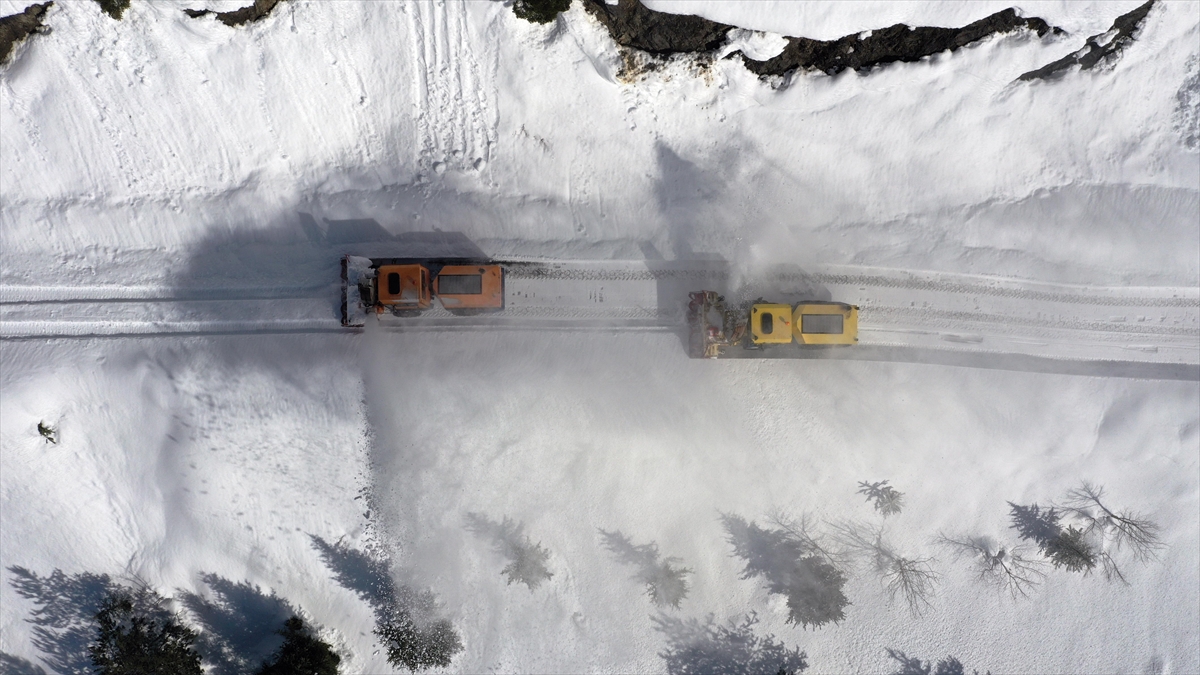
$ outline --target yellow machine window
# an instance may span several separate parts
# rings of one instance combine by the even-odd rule
[[[844,332],[844,316],[841,314],[802,314],[801,323],[801,332],[807,334],[818,334],[839,335]]]
[[[842,303],[819,302],[800,304],[796,306],[794,317],[795,336],[798,343],[809,345],[817,345],[854,344],[857,340],[858,327],[857,323],[858,307]]]

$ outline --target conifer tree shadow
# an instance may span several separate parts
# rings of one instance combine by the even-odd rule
[[[784,523],[775,528],[765,528],[734,514],[722,514],[720,518],[735,556],[746,562],[741,579],[762,578],[769,593],[785,595],[789,612],[788,623],[817,627],[831,622],[836,624],[844,618],[844,608],[850,604],[843,591],[847,576],[842,567],[842,556],[831,552],[816,534],[808,529],[807,521],[799,521],[794,527]]]
[[[760,638],[752,628],[759,621],[752,611],[741,623],[731,620],[726,624],[717,623],[710,613],[703,622],[696,619],[685,620],[661,613],[652,619],[656,630],[663,634],[667,643],[665,651],[658,653],[665,661],[667,672],[672,675],[797,675],[808,667],[806,653],[797,648],[788,649],[784,643],[776,642],[773,633]]]
[[[5,675],[47,675],[46,671],[41,667],[23,658],[8,654],[4,652],[0,652],[0,674]]]
[[[323,562],[333,575],[336,582],[343,587],[352,591],[371,606],[377,617],[390,614],[395,608],[396,589],[385,562],[370,556],[365,553],[351,548],[339,542],[331,543],[316,535],[309,535],[313,545],[317,550]]]
[[[964,665],[955,656],[948,656],[935,662],[923,662],[919,657],[910,657],[903,651],[887,648],[888,657],[897,663],[896,669],[888,675],[967,675]],[[971,670],[972,675],[979,675],[979,670]],[[991,675],[989,670],[985,675]]]
[[[491,520],[487,516],[477,513],[468,513],[466,517],[466,529],[482,538],[489,540],[494,550],[508,560],[508,565],[500,572],[507,578],[508,584],[519,582],[526,584],[531,591],[554,575],[545,567],[551,553],[539,543],[532,542],[525,532],[523,523],[514,521],[506,516],[500,521]]]
[[[12,566],[7,569],[13,574],[12,585],[19,595],[34,602],[37,606],[28,621],[34,625],[32,643],[43,655],[42,660],[52,671],[65,675],[90,675],[93,671],[88,646],[97,636],[95,617],[103,602],[116,587],[110,576],[85,572],[69,576],[57,568],[49,576],[41,577],[24,567]]]
[[[212,573],[202,574],[201,579],[211,592],[207,598],[192,592],[181,592],[181,600],[203,630],[197,642],[197,649],[211,666],[210,675],[235,675],[253,671],[281,645],[283,640],[277,632],[286,620],[297,613],[290,603],[274,594],[267,595],[258,587],[245,582],[236,583]]]
[[[618,531],[610,532],[600,529],[599,531],[604,540],[604,545],[620,563],[636,567],[637,571],[633,578],[645,585],[647,594],[655,605],[677,608],[689,591],[688,575],[692,573],[691,569],[679,566],[680,558],[670,556],[661,559],[656,541],[640,545],[634,545],[629,537]]]
[[[387,649],[389,662],[396,666],[403,665],[413,671],[449,666],[455,654],[463,650],[460,638],[450,621],[438,618],[437,598],[430,590],[417,590],[407,585],[394,583],[387,561],[337,542],[331,543],[316,535],[310,535],[311,541],[338,584],[355,593],[373,609],[376,622],[375,634]]]

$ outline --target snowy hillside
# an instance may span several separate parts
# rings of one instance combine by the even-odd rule
[[[386,568],[390,585],[431,591],[464,645],[446,672],[685,672],[696,634],[687,621],[759,619],[753,631],[805,652],[812,672],[881,673],[899,668],[886,650],[998,673],[1200,672],[1200,94],[1200,3],[1157,2],[1123,53],[1102,67],[1029,83],[1016,78],[1076,51],[1141,2],[1028,2],[1018,8],[1066,34],[1013,31],[909,63],[760,80],[732,52],[767,60],[793,35],[827,41],[896,24],[961,27],[1011,5],[989,1],[812,3],[654,0],[647,7],[739,26],[711,57],[677,56],[653,64],[622,49],[580,2],[545,27],[517,19],[508,3],[469,1],[282,2],[262,20],[234,27],[183,8],[238,9],[240,1],[133,2],[118,22],[89,0],[59,0],[0,71],[0,666],[16,673],[83,671],[88,573],[148,582],[227,655],[206,657],[210,673],[243,672],[275,649],[275,619],[296,609],[341,653],[343,673],[396,673],[372,631],[381,604],[360,570]],[[431,231],[460,232],[494,258],[561,264],[566,271],[549,285],[513,276],[508,320],[340,327],[338,265],[342,254],[398,256]],[[1022,598],[980,582],[973,560],[936,541],[940,534],[1018,545],[1008,503],[1051,506],[1085,481],[1106,487],[1106,501],[1158,523],[1164,547],[1147,563],[1113,549],[1128,583],[1053,568]],[[835,359],[689,360],[677,326],[687,284],[660,281],[695,267],[763,297],[811,288],[863,308],[863,344]],[[867,558],[846,564],[844,619],[803,629],[730,543],[730,515],[765,526],[786,513],[833,535],[837,526],[878,527],[897,553],[925,561],[937,580],[920,614],[892,597]],[[654,604],[646,594],[646,550],[691,571],[678,607]],[[884,479],[905,494],[903,511],[883,519],[856,489]],[[501,573],[536,545],[549,554],[539,584]],[[26,3],[0,0],[0,16],[23,12]],[[613,536],[643,547],[621,558]],[[239,634],[238,612],[262,620]]]

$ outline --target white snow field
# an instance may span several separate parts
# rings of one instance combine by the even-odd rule
[[[397,582],[432,590],[464,642],[447,673],[665,672],[668,636],[651,617],[738,619],[755,612],[758,632],[806,650],[812,673],[884,673],[898,668],[886,649],[998,673],[1200,673],[1200,147],[1200,2],[1159,2],[1116,64],[1049,82],[1013,83],[1019,75],[1073,52],[1141,2],[1021,2],[1020,11],[1068,30],[1066,37],[1011,33],[915,62],[837,75],[797,73],[786,86],[760,81],[734,60],[674,59],[659,71],[628,77],[612,38],[578,3],[548,27],[522,22],[502,1],[284,2],[262,21],[237,28],[183,14],[183,7],[237,8],[242,1],[134,2],[118,23],[88,0],[59,0],[46,16],[51,34],[31,36],[0,71],[0,649],[13,672],[73,672],[69,641],[47,642],[35,601],[16,591],[23,571],[140,578],[169,596],[218,599],[212,579],[249,584],[298,608],[343,655],[342,673],[394,673],[374,636],[372,607],[337,579],[320,542],[386,556]],[[718,518],[730,513],[763,523],[773,511],[876,523],[903,554],[933,558],[937,593],[920,616],[891,599],[867,564],[851,570],[844,621],[806,630],[788,624],[785,601],[742,573]],[[1006,503],[1051,505],[1084,480],[1104,486],[1111,502],[1158,522],[1165,548],[1146,565],[1117,550],[1128,585],[1056,569],[1027,598],[1011,599],[933,541],[940,532],[1017,544]],[[467,320],[438,314],[347,331],[338,325],[340,256],[402,255],[406,235],[461,231],[490,255],[559,271],[511,277],[505,314]],[[829,359],[689,360],[678,330],[690,280],[716,279],[743,292],[816,293],[862,306],[862,343]],[[959,26],[1010,6],[1004,2],[833,2],[654,0],[649,7],[742,25],[738,45],[768,57],[786,34],[829,39],[892,24]],[[604,546],[599,529],[622,532],[691,568],[691,590],[678,609],[659,609]],[[500,575],[508,561],[466,526],[471,513],[519,522],[549,552],[550,579],[533,590]],[[858,481],[886,479],[905,494],[904,511],[883,521],[856,492]],[[268,626],[242,656],[260,659],[273,649]],[[58,428],[57,445],[39,436],[39,422]],[[0,0],[0,16],[22,11],[26,3]]]

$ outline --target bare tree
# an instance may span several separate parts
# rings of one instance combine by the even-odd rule
[[[932,568],[932,558],[902,556],[884,539],[882,528],[869,525],[846,522],[829,524],[838,540],[853,556],[867,559],[884,584],[893,603],[899,595],[914,614],[921,614],[930,604],[939,576]]]
[[[997,585],[1015,599],[1019,597],[1027,597],[1041,582],[1046,576],[1040,569],[1046,564],[1040,560],[1027,558],[1019,547],[1006,548],[985,537],[951,537],[940,533],[936,541],[950,550],[957,560],[966,557],[974,558],[981,580]]]
[[[1084,532],[1098,532],[1105,541],[1112,543],[1117,550],[1127,548],[1131,550],[1136,559],[1144,563],[1157,559],[1159,552],[1165,547],[1160,538],[1160,526],[1132,511],[1112,511],[1101,500],[1104,495],[1104,488],[1085,481],[1078,487],[1069,491],[1061,509],[1082,521],[1084,525]],[[1106,573],[1111,556],[1107,556]]]
[[[818,521],[812,514],[806,513],[796,517],[780,509],[775,509],[768,514],[768,521],[797,541],[807,555],[817,555],[836,568],[844,569],[854,564],[854,556],[844,548],[836,545],[836,542],[818,531]]]

